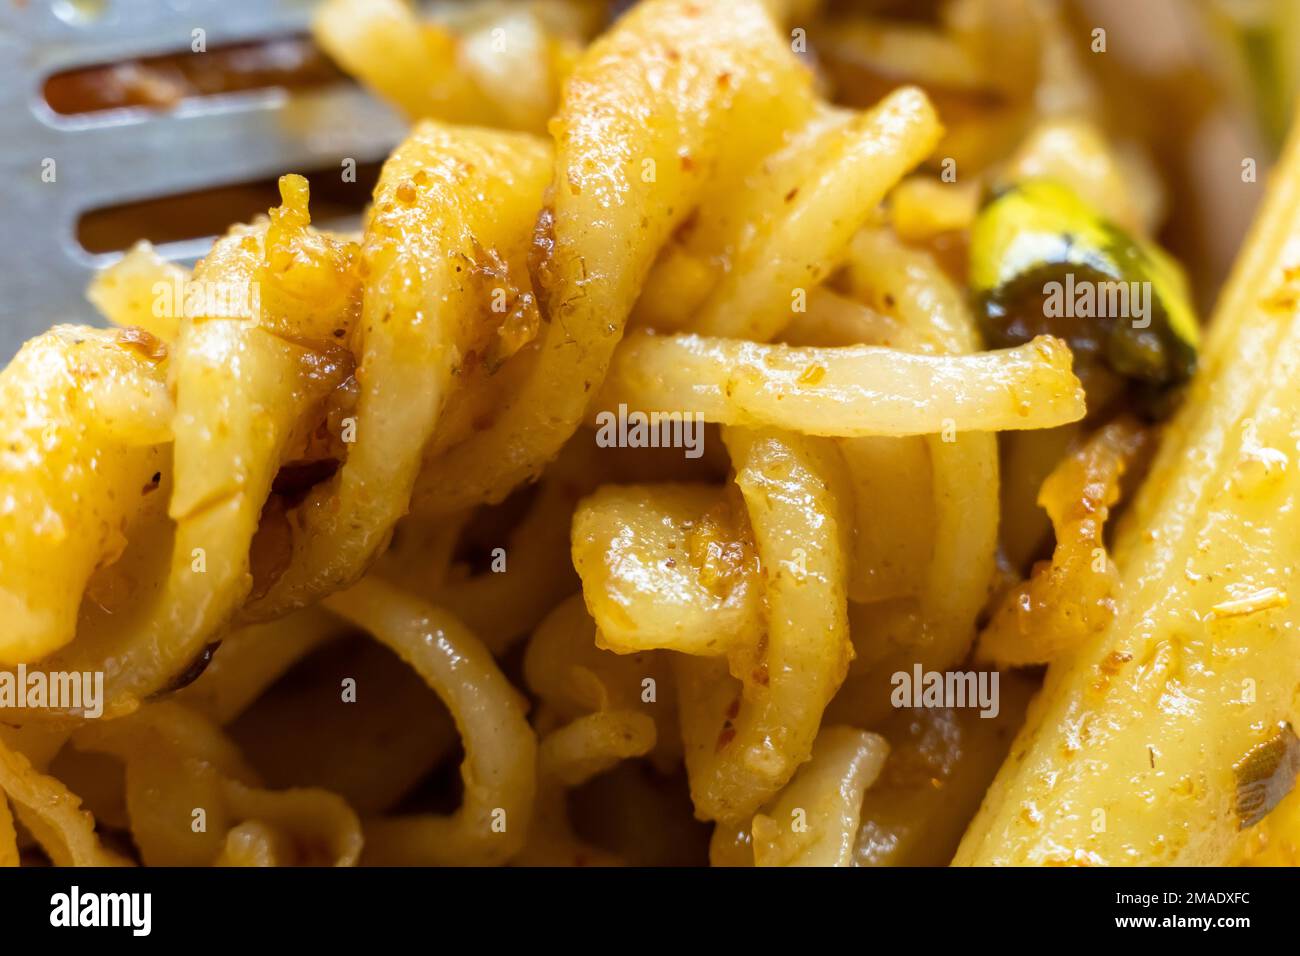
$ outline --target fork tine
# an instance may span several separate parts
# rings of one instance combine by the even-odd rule
[[[137,122],[119,122],[67,132],[57,140],[61,166],[78,186],[79,213],[105,205],[259,179],[288,172],[303,172],[340,164],[345,157],[364,163],[382,159],[405,127],[395,113],[356,88],[342,87],[290,96],[280,93],[267,97],[232,97],[228,103],[204,102],[201,109],[183,109]]]
[[[303,91],[264,90],[188,100],[169,111],[123,110],[77,116],[58,116],[46,105],[39,91],[51,72],[191,49],[191,30],[204,28],[207,47],[303,33],[310,22],[312,0],[103,0],[98,17],[61,19],[55,11],[75,9],[72,3],[0,2],[0,200],[0,276],[0,364],[15,352],[22,341],[56,322],[93,320],[83,292],[95,269],[115,260],[117,254],[91,255],[76,240],[77,221],[82,214],[106,206],[333,166],[350,157],[361,163],[382,159],[403,135],[405,125],[393,112],[356,87],[342,85]],[[162,246],[160,253],[189,261],[205,253],[209,241],[197,239]],[[42,182],[42,162],[48,158],[58,163],[55,182]]]
[[[131,58],[191,50],[192,30],[203,28],[207,47],[305,32],[309,24],[313,3],[303,0],[263,0],[255,3],[226,0],[189,0],[185,2],[141,2],[137,0],[103,0],[99,14],[81,19],[63,19],[58,14],[58,3],[0,4],[0,34],[19,34],[29,43],[28,63],[34,71],[42,74]],[[64,3],[62,9],[75,9],[71,3]]]

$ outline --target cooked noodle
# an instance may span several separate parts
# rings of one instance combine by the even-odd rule
[[[0,865],[615,865],[667,860],[742,866],[1004,863],[1296,862],[1300,809],[1270,753],[1290,753],[1300,657],[1286,572],[1293,565],[1300,148],[1293,144],[1196,364],[1197,335],[1180,268],[1152,239],[1174,197],[1140,144],[1107,128],[1103,93],[1068,45],[1069,22],[1050,0],[955,0],[936,22],[890,22],[808,2],[645,0],[608,24],[603,2],[474,2],[424,20],[402,0],[326,0],[314,32],[331,57],[414,123],[384,165],[358,235],[312,226],[307,180],[284,175],[279,207],[224,234],[191,272],[139,244],[95,280],[89,297],[113,328],[60,325],[25,344],[0,379]],[[1066,270],[1147,269],[1152,326],[1130,336],[1038,309],[1037,288]],[[926,677],[970,678],[971,700],[921,699]],[[601,792],[632,822],[577,812]]]

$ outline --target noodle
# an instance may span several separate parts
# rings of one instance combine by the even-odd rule
[[[737,467],[736,482],[745,500],[760,562],[765,569],[768,631],[755,648],[741,679],[743,689],[719,709],[715,691],[698,685],[699,671],[694,672],[690,690],[682,688],[686,762],[697,814],[707,819],[732,820],[749,815],[781,788],[809,755],[823,709],[843,680],[853,651],[848,639],[846,602],[848,525],[841,512],[847,480],[837,449],[827,441],[779,433],[730,430],[723,434]]]
[[[811,434],[846,437],[914,435],[945,432],[1055,427],[1083,416],[1083,398],[1069,369],[1070,355],[1057,340],[1043,338],[1014,349],[953,359],[907,354],[870,346],[848,346],[837,349],[799,348],[689,336],[634,336],[621,351],[598,404],[604,410],[624,406],[650,412],[696,414],[708,421],[730,425],[795,429]]]
[[[56,865],[99,866],[122,866],[126,861],[103,847],[95,831],[94,819],[80,807],[80,801],[57,780],[36,770],[29,759],[0,738],[0,786],[5,792],[18,818],[39,843]],[[18,852],[15,840],[0,852],[16,863]],[[9,833],[14,831],[7,809],[4,815]]]
[[[759,4],[707,5],[675,0],[636,8],[589,49],[568,79],[555,121],[558,175],[548,210],[539,220],[537,275],[541,300],[549,317],[528,377],[485,429],[425,468],[415,507],[445,513],[482,501],[498,501],[516,484],[536,476],[578,426],[591,389],[598,386],[657,251],[705,194],[713,177],[723,177],[750,155],[764,153],[809,109],[806,77],[786,53]]]
[[[1293,138],[1275,189],[1225,293],[1206,348],[1206,369],[1168,435],[1114,548],[1125,600],[1113,623],[1056,662],[1014,748],[957,853],[956,862],[1211,863],[1228,861],[1244,822],[1236,804],[1239,782],[1234,766],[1290,717],[1294,684],[1289,603],[1262,602],[1255,613],[1218,619],[1210,612],[1223,601],[1275,583],[1280,542],[1296,541],[1291,515],[1276,502],[1293,493],[1294,469],[1271,466],[1262,451],[1286,443],[1292,416],[1298,340],[1292,298],[1300,146]],[[1149,810],[1125,807],[1124,798],[1157,772],[1170,782],[1204,774],[1202,786],[1159,800],[1160,825],[1153,828]],[[1044,817],[1031,830],[1015,820],[1019,808],[1045,779],[1053,780],[1053,796],[1038,802]],[[1172,722],[1160,716],[1170,695],[1196,703]],[[1098,807],[1109,822],[1101,833],[1069,807]],[[1108,767],[1132,777],[1136,786],[1122,795],[1110,791]],[[1087,762],[1061,737],[1086,731],[1090,745]],[[1240,706],[1243,688],[1255,689],[1251,707]]]
[[[366,828],[366,855],[372,862],[393,865],[450,863],[485,864],[507,860],[523,843],[528,832],[535,786],[536,737],[524,718],[524,704],[502,676],[486,648],[455,619],[370,578],[350,590],[326,598],[326,606],[369,631],[403,657],[435,689],[451,711],[465,743],[466,758],[461,770],[466,792],[461,808],[451,817],[419,816],[378,820]]]
[[[863,792],[875,781],[885,761],[888,749],[882,737],[837,726],[822,729],[810,760],[767,812],[755,816],[752,826],[755,863],[759,866],[847,866],[858,832]]]
[[[355,441],[336,477],[314,489],[301,510],[288,569],[259,604],[299,607],[328,590],[352,582],[377,551],[406,507],[419,468],[421,450],[432,434],[457,370],[467,354],[487,347],[495,331],[489,324],[494,314],[481,315],[479,307],[495,280],[508,301],[525,295],[509,278],[523,272],[522,259],[549,165],[546,145],[529,137],[421,124],[386,164],[361,252],[367,271],[358,331],[360,358],[356,374],[360,391],[355,414]]]
[[[87,296],[113,329],[58,325],[23,346],[0,379],[0,865],[343,866],[645,865],[818,866],[1159,863],[1295,865],[1300,844],[1295,631],[1295,384],[1300,375],[1300,144],[1293,142],[1203,344],[1180,266],[1152,237],[1179,245],[1187,191],[1079,61],[1072,24],[1046,0],[953,0],[899,19],[819,2],[644,0],[624,12],[601,0],[472,1],[420,12],[404,0],[324,0],[312,33],[334,60],[413,123],[384,164],[358,232],[319,229],[303,176],[282,176],[277,206],[221,235],[191,271],[141,242],[94,278]],[[1053,286],[1125,287],[1149,289],[1132,316],[1053,311]]]
[[[566,791],[609,769],[619,760],[642,755],[654,747],[655,723],[645,715],[629,711],[601,711],[577,719],[549,734],[542,740],[539,755],[538,819],[534,824],[534,831],[516,862],[526,866],[585,865],[616,865],[621,861],[581,842],[572,834],[565,805]]]

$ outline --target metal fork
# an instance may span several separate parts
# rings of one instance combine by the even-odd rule
[[[47,76],[66,70],[191,49],[192,30],[204,29],[207,47],[299,34],[307,30],[313,2],[304,0],[29,0],[0,3],[0,366],[28,339],[58,321],[96,321],[83,293],[92,274],[121,255],[88,253],[76,239],[77,220],[86,212],[105,207],[342,164],[349,157],[359,164],[381,160],[401,137],[405,125],[394,112],[358,88],[341,85],[293,92],[272,89],[188,99],[169,110],[133,108],[72,116],[57,115],[44,101],[42,89]],[[206,253],[210,238],[161,245],[158,250],[169,259],[188,262]],[[53,182],[42,180],[53,159]]]

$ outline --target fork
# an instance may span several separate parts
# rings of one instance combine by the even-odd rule
[[[391,110],[357,87],[343,84],[295,91],[274,88],[185,99],[169,109],[133,107],[70,116],[58,114],[45,102],[42,90],[48,76],[67,70],[189,50],[199,29],[208,48],[304,33],[309,26],[312,0],[12,0],[0,4],[0,366],[28,339],[57,322],[96,321],[84,293],[91,276],[122,253],[89,253],[76,238],[79,217],[96,209],[333,166],[379,162],[401,138],[405,123]],[[163,244],[158,252],[173,261],[190,262],[206,253],[213,237]]]

